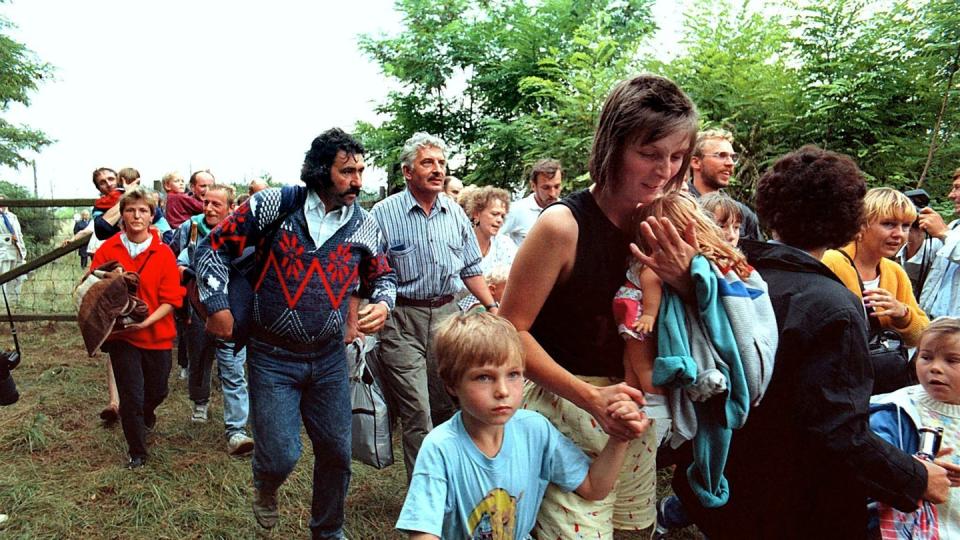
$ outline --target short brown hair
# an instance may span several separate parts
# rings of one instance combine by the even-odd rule
[[[930,340],[938,342],[945,338],[953,336],[960,336],[960,318],[943,316],[933,320],[922,333],[919,342],[922,345],[925,341]]]
[[[99,167],[93,171],[92,176],[92,181],[95,186],[99,187],[97,184],[98,178],[101,174],[107,172],[111,173],[115,176],[117,175],[116,171],[108,167]],[[957,170],[960,171],[960,169]]]
[[[676,133],[689,133],[690,145],[676,176],[669,181],[665,190],[672,189],[682,181],[688,168],[698,126],[698,114],[695,106],[688,96],[672,81],[663,77],[646,74],[619,83],[606,99],[598,123],[590,156],[589,169],[591,179],[601,190],[609,182],[614,182],[619,178],[623,157],[628,145],[635,143],[648,144]]]
[[[455,314],[442,321],[436,331],[433,347],[437,362],[438,375],[446,386],[452,388],[458,385],[464,373],[470,368],[488,365],[500,366],[512,361],[519,361],[522,367],[524,358],[518,333],[512,323],[505,319],[487,312],[474,312],[463,314]]]
[[[130,182],[132,182],[139,179],[141,176],[138,170],[134,168],[130,167],[126,167],[117,172],[118,179],[125,185]]]
[[[562,172],[562,168],[561,164],[558,160],[550,158],[546,158],[536,161],[533,165],[529,177],[529,181],[532,185],[536,185],[538,176],[542,175],[549,179],[553,179],[558,172]]]
[[[720,225],[725,225],[732,219],[739,222],[743,220],[742,210],[735,200],[721,191],[716,191],[703,195],[700,199],[700,204],[704,211]]]
[[[122,213],[128,205],[139,202],[142,202],[148,205],[152,213],[156,212],[158,201],[158,197],[155,192],[137,188],[126,191],[120,199],[119,204],[120,212]]]
[[[482,211],[488,207],[495,200],[500,200],[504,205],[504,212],[509,211],[510,195],[506,190],[492,186],[484,186],[468,191],[462,191],[458,201],[463,207],[466,214],[469,219],[473,220],[474,213]]]

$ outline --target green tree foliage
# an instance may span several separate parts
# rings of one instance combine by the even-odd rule
[[[738,150],[746,157],[738,168],[740,196],[748,198],[758,176],[777,157],[804,144],[814,144],[855,157],[873,184],[909,188],[917,183],[926,162],[932,133],[938,134],[931,170],[935,194],[943,193],[943,180],[957,161],[960,143],[955,130],[960,108],[946,108],[939,127],[935,127],[950,70],[960,41],[955,3],[936,0],[919,5],[843,0],[796,4],[791,12],[762,5],[752,10],[729,1],[701,1],[691,8],[685,28],[687,54],[671,63],[651,63],[658,72],[675,79],[697,103],[705,123],[733,130]]]
[[[581,71],[601,70],[622,61],[636,51],[638,42],[653,29],[648,0],[545,0],[534,5],[524,0],[481,1],[477,0],[399,0],[395,8],[403,14],[405,30],[395,37],[362,37],[361,46],[399,85],[376,110],[387,118],[378,128],[365,123],[357,127],[372,160],[389,171],[391,184],[400,182],[398,159],[403,141],[416,131],[426,131],[442,136],[451,147],[448,158],[463,163],[455,172],[469,182],[509,187],[522,184],[524,159],[543,149],[548,156],[562,150],[543,146],[542,138],[556,136],[533,130],[540,127],[555,131],[568,128],[562,123],[549,124],[549,116],[543,113],[561,107],[554,90],[546,88],[552,80],[562,85],[571,81],[556,70],[569,61],[584,62],[591,46],[584,36],[601,36],[609,44],[595,59],[606,63],[581,67]],[[592,127],[592,117],[578,129],[589,132]],[[565,118],[576,117],[563,111]],[[575,161],[585,160],[581,153]]]
[[[12,207],[8,209],[16,215],[20,223],[28,254],[26,258],[30,259],[44,252],[47,248],[51,247],[51,243],[60,230],[61,221],[57,219],[54,209],[49,207],[45,208]],[[34,194],[22,186],[6,181],[0,180],[0,193],[9,199],[35,199]]]
[[[52,74],[52,67],[38,59],[25,45],[10,38],[7,33],[13,26],[11,22],[0,16],[0,113],[8,112],[12,104],[17,103],[28,106],[30,102],[29,94],[36,89],[38,82]],[[16,168],[29,162],[22,154],[27,151],[37,151],[52,142],[43,132],[21,125],[14,124],[0,117],[0,164]]]
[[[398,85],[378,110],[386,119],[381,126],[361,125],[359,131],[375,162],[391,170],[392,182],[400,181],[396,164],[400,145],[413,131],[429,131],[445,137],[464,164],[455,172],[469,182],[516,187],[522,182],[521,165],[547,155],[563,160],[568,177],[587,184],[585,170],[595,122],[605,96],[618,81],[640,71],[651,71],[675,79],[697,103],[705,127],[723,127],[735,133],[737,149],[743,156],[733,188],[735,194],[749,201],[758,176],[780,155],[809,143],[854,156],[873,184],[912,188],[925,174],[927,190],[942,198],[950,172],[960,164],[960,15],[955,0],[887,0],[775,1],[699,0],[692,3],[684,17],[681,55],[664,62],[643,41],[653,32],[648,1],[570,0],[515,1],[443,0],[400,0],[396,8],[405,15],[406,29],[396,37],[364,38],[361,45]]]
[[[737,151],[744,157],[738,165],[738,178],[733,183],[733,189],[740,198],[748,200],[759,175],[774,158],[797,147],[796,141],[783,137],[783,133],[791,129],[799,113],[801,97],[799,73],[789,63],[790,57],[784,53],[784,45],[789,39],[789,32],[782,15],[749,12],[746,6],[735,7],[731,1],[701,1],[692,5],[684,21],[684,55],[668,62],[649,59],[647,65],[651,71],[671,78],[686,91],[698,106],[704,127],[722,127],[734,133]]]

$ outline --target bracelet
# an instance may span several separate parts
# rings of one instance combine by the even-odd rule
[[[495,308],[499,310],[500,305],[499,302],[495,301],[491,304],[483,306],[488,311]]]

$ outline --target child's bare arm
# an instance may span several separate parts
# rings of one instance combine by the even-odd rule
[[[611,436],[603,449],[592,463],[586,477],[579,487],[574,491],[586,500],[600,500],[607,496],[613,488],[624,462],[629,442]]]
[[[413,540],[439,540],[438,536],[427,533],[421,532],[413,532],[413,531],[409,533],[408,539]]]
[[[641,333],[648,334],[653,331],[662,295],[662,283],[659,277],[649,268],[643,268],[640,274],[640,285],[642,293],[642,314],[637,323],[635,329]]]

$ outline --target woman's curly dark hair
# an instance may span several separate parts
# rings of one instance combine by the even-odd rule
[[[344,151],[348,156],[361,155],[365,153],[363,145],[351,135],[338,128],[332,128],[318,135],[312,142],[311,147],[306,154],[301,171],[301,179],[308,188],[317,189],[330,185],[331,180],[331,169],[339,151]]]
[[[783,243],[805,250],[840,247],[850,242],[860,229],[863,221],[863,203],[866,187],[863,175],[854,161],[848,156],[819,148],[813,145],[807,145],[780,158],[759,180],[756,199],[758,215],[765,226],[774,231]]]

